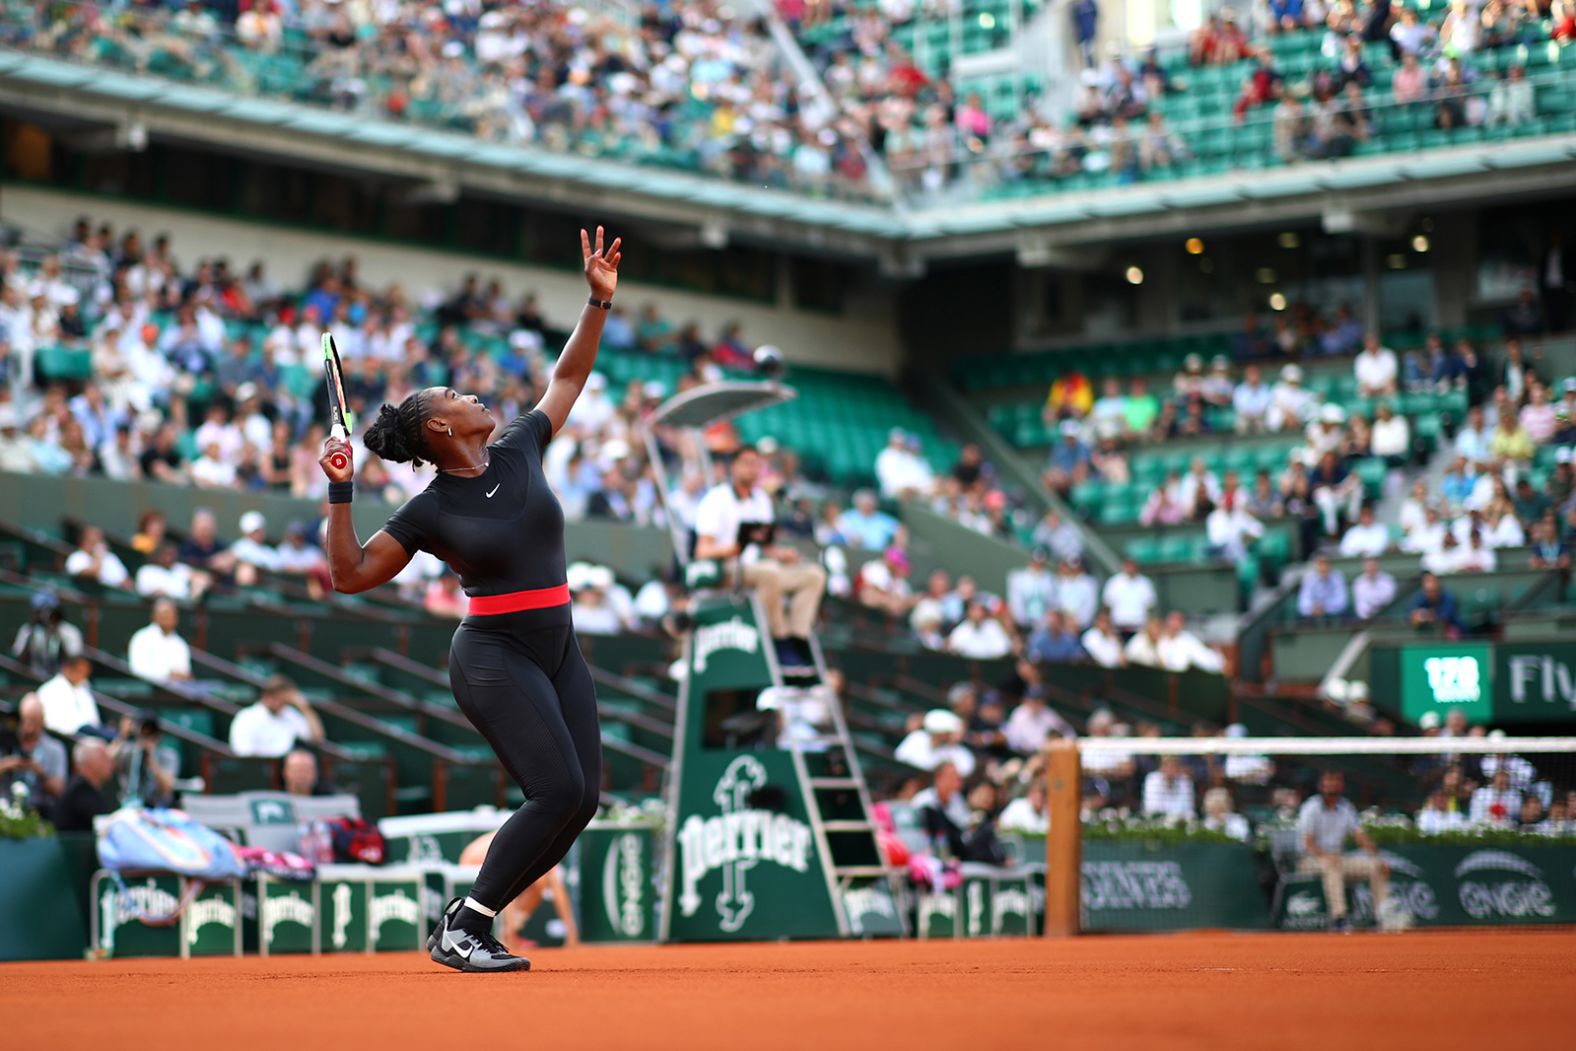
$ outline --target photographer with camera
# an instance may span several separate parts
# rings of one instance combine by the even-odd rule
[[[34,594],[31,601],[32,617],[20,627],[11,650],[16,659],[27,664],[37,676],[46,677],[56,675],[64,659],[81,654],[83,647],[83,638],[79,629],[65,620],[56,595],[51,591],[41,591]]]
[[[10,798],[15,784],[25,785],[28,791],[28,805],[46,818],[51,816],[56,802],[64,791],[68,770],[68,757],[64,744],[45,733],[44,708],[36,694],[28,693],[20,700],[16,729],[0,730],[0,798]]]
[[[165,741],[157,713],[144,709],[135,716],[126,716],[121,719],[117,737],[109,746],[122,804],[138,802],[147,806],[167,806],[173,803],[175,782],[179,769],[179,750]]]

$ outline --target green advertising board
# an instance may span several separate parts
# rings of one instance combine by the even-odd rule
[[[1267,929],[1270,925],[1269,896],[1261,881],[1261,856],[1251,845],[1215,841],[1171,842],[1143,839],[1085,838],[1082,845],[1081,880],[1082,929],[1092,932],[1141,931],[1172,931],[1205,927],[1246,930]],[[1043,871],[1046,855],[1046,839],[1039,836],[1022,836],[1017,850],[1026,867]],[[1033,888],[1036,924],[1043,914],[1043,880]]]
[[[1461,709],[1471,723],[1489,723],[1495,719],[1493,646],[1489,643],[1456,642],[1405,646],[1400,652],[1400,686],[1402,714],[1414,724],[1430,711],[1441,714],[1452,709]]]
[[[1259,879],[1259,860],[1254,850],[1246,844],[1212,842],[1162,843],[1140,840],[1085,840],[1081,870],[1082,926],[1085,931],[1149,931],[1207,927],[1242,930],[1263,929],[1269,926],[1267,900]]]
[[[662,914],[661,938],[674,941],[759,940],[838,937],[842,931],[830,875],[809,822],[802,783],[789,752],[731,745],[730,726],[754,713],[757,695],[776,681],[770,637],[750,596],[730,596],[699,603],[694,610],[695,626],[686,643],[686,677],[680,693],[672,768],[675,784],[666,844],[667,881]]]
[[[323,952],[360,952],[403,951],[425,946],[429,911],[424,904],[425,870],[414,866],[369,867],[356,865],[326,865],[319,868],[320,942]]]
[[[258,950],[261,955],[292,953],[316,953],[320,951],[320,884],[315,881],[280,880],[264,874],[258,877],[257,901],[258,905]]]
[[[1476,642],[1434,642],[1375,647],[1372,659],[1374,697],[1381,703],[1397,708],[1402,716],[1414,723],[1427,713],[1461,709],[1473,724],[1546,724],[1576,721],[1576,642],[1552,640],[1500,643]]]
[[[1495,684],[1494,713],[1496,722],[1559,722],[1576,720],[1576,643],[1562,641],[1502,643],[1495,647]]]
[[[1541,923],[1566,924],[1576,922],[1576,847],[1529,838],[1523,843],[1476,848],[1466,845],[1406,844],[1383,848],[1382,855],[1390,869],[1389,893],[1417,926],[1514,925]],[[1297,876],[1287,882],[1275,917],[1278,928],[1292,930],[1323,930],[1329,921],[1321,880],[1316,876]],[[1369,882],[1360,880],[1347,883],[1348,914],[1357,923],[1371,922],[1375,912]]]
[[[0,838],[0,961],[80,957],[88,938],[83,905],[88,884],[98,863],[92,835],[67,833],[62,836],[21,839]]]
[[[113,873],[101,870],[94,875],[90,888],[92,950],[98,956],[118,958],[138,956],[186,957],[240,954],[243,911],[240,884],[233,880],[195,886],[179,876],[146,876],[119,881]],[[192,895],[184,910],[180,907],[188,894]]]
[[[1038,932],[1043,924],[1043,877],[1038,871],[1027,868],[997,868],[981,865],[969,865],[964,868],[959,886],[949,891],[919,894],[915,903],[917,932],[920,938],[973,938],[1007,936],[1027,936]]]
[[[649,825],[618,826],[594,821],[578,839],[578,919],[581,938],[587,942],[647,942],[655,940],[658,924],[656,866],[657,830]]]

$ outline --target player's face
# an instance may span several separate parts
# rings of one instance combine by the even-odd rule
[[[449,387],[433,387],[426,390],[425,397],[428,420],[441,422],[444,429],[452,428],[455,435],[491,432],[495,419],[476,394],[462,394]]]

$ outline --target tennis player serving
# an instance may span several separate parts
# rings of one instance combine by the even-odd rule
[[[450,643],[449,674],[456,701],[524,792],[525,802],[498,830],[468,898],[452,900],[428,942],[432,960],[465,972],[528,971],[530,961],[510,953],[490,934],[494,916],[559,862],[597,810],[601,780],[601,752],[595,690],[572,628],[564,549],[564,515],[542,472],[543,448],[562,427],[594,366],[599,340],[617,283],[621,238],[604,247],[603,228],[596,227],[594,242],[581,230],[584,272],[592,294],[536,407],[512,420],[491,444],[496,420],[477,396],[438,386],[416,391],[396,407],[385,404],[363,438],[366,448],[386,461],[435,464],[437,475],[425,490],[405,503],[364,546],[356,536],[350,511],[354,476],[353,449],[344,439],[328,439],[320,462],[330,481],[326,552],[335,590],[359,593],[389,581],[422,549],[443,560],[456,572],[469,599],[469,611]]]

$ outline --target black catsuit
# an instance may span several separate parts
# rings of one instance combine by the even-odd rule
[[[552,433],[550,420],[538,409],[515,418],[489,448],[489,467],[477,478],[442,474],[390,518],[383,529],[411,553],[425,549],[456,571],[473,608],[453,636],[449,660],[450,681],[460,708],[490,745],[525,795],[525,804],[499,828],[471,891],[472,898],[490,908],[501,909],[558,863],[596,812],[601,784],[601,744],[594,686],[573,632],[566,583],[563,512],[542,471],[542,452]],[[554,604],[512,612],[478,615],[488,597],[563,588],[532,599]]]

